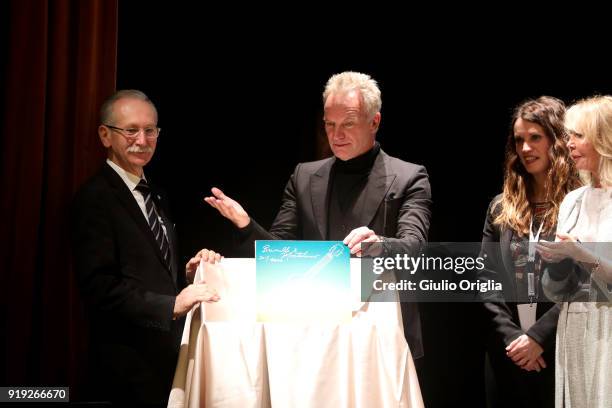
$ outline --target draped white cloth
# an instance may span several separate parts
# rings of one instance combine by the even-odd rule
[[[207,266],[203,275],[200,267],[196,280],[202,277],[219,292],[221,299],[218,303],[200,305],[188,314],[184,330],[180,353],[168,407],[335,407],[423,407],[419,384],[409,348],[404,337],[399,302],[360,302],[359,260],[351,260],[351,282],[353,297],[353,317],[350,323],[326,324],[257,323],[255,317],[255,260],[235,258],[223,260],[219,265]],[[315,293],[312,302],[318,301]]]

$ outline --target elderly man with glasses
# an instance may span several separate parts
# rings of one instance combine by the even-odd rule
[[[148,182],[143,169],[152,158],[155,151],[159,134],[157,109],[145,94],[135,90],[116,91],[101,107],[101,124],[98,129],[99,138],[108,151],[108,157],[100,172],[82,186],[74,199],[72,215],[73,248],[77,278],[87,309],[90,328],[88,399],[118,403],[151,404],[165,404],[169,394],[179,349],[184,316],[195,304],[218,300],[218,294],[204,283],[189,284],[201,259],[210,262],[217,262],[221,257],[212,251],[202,250],[188,262],[184,269],[179,267],[175,232],[162,193]]]

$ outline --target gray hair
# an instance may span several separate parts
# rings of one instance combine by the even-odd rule
[[[156,119],[158,115],[157,110],[155,106],[148,96],[141,91],[132,89],[125,90],[120,90],[116,92],[105,100],[101,107],[100,112],[100,120],[102,124],[112,124],[114,119],[113,115],[114,111],[113,110],[115,102],[122,99],[135,99],[143,101],[149,103],[154,110]]]
[[[325,102],[330,94],[340,94],[349,92],[357,89],[360,93],[365,110],[369,118],[373,117],[376,113],[380,111],[382,105],[381,92],[376,81],[367,74],[349,71],[346,71],[332,76],[328,81],[323,92],[323,102]]]

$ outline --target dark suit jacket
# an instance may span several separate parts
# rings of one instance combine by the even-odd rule
[[[427,173],[424,167],[397,159],[388,155],[381,150],[376,158],[365,187],[361,192],[357,202],[363,203],[359,222],[351,228],[367,226],[377,234],[386,237],[387,241],[410,251],[426,241],[430,223],[431,192]],[[252,242],[257,239],[312,240],[323,240],[327,239],[329,182],[331,169],[336,159],[334,157],[318,161],[298,164],[285,189],[280,210],[268,232],[253,220],[241,232],[244,241]],[[423,355],[423,350],[418,309],[415,303],[402,303],[405,332],[413,357],[417,358]]]
[[[170,269],[164,261],[160,249],[140,208],[123,179],[106,163],[99,173],[85,183],[74,197],[72,216],[73,249],[77,276],[82,296],[87,306],[90,323],[90,363],[92,375],[90,382],[94,398],[148,402],[162,402],[167,399],[176,363],[182,329],[182,320],[172,321],[175,297],[186,284],[184,271],[179,268],[174,226],[168,217],[165,201],[153,187],[152,192],[167,231],[173,263]]]
[[[484,302],[482,310],[485,315],[488,331],[485,341],[497,384],[497,406],[512,407],[554,407],[554,367],[556,330],[560,309],[558,305],[548,302],[543,302],[544,295],[541,286],[539,301],[536,311],[536,323],[525,333],[540,344],[544,350],[543,357],[548,367],[539,373],[524,371],[514,364],[505,354],[505,347],[518,337],[524,333],[520,326],[517,303],[510,301],[518,299],[517,294],[514,264],[510,246],[514,231],[494,225],[493,221],[499,210],[495,205],[501,197],[501,194],[494,198],[489,206],[483,232],[481,256],[485,256],[485,269],[480,272],[479,279],[492,279],[503,284],[504,292],[495,297],[494,301]]]
[[[493,223],[497,211],[494,206],[502,196],[498,195],[491,202],[487,211],[487,215],[483,231],[483,250],[486,255],[485,267],[480,276],[481,278],[494,279],[502,284],[504,291],[503,296],[508,299],[517,299],[516,284],[513,261],[510,246],[514,231],[506,228],[501,228]],[[515,302],[485,302],[484,306],[487,319],[490,323],[492,331],[507,345],[523,333],[519,323],[518,310]],[[536,313],[536,322],[526,333],[535,340],[546,350],[554,350],[557,323],[560,310],[559,306],[548,302],[542,302],[544,295],[540,289],[540,297]]]

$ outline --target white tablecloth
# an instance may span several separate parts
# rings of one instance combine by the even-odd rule
[[[206,267],[203,275],[207,282],[218,290],[221,298],[219,302],[198,307],[188,314],[172,389],[169,399],[169,407],[384,407],[422,407],[423,403],[411,353],[403,335],[400,305],[394,302],[360,302],[359,260],[351,260],[351,282],[353,297],[353,317],[350,323],[320,324],[257,323],[255,317],[255,261],[251,259],[223,259],[219,265]],[[198,270],[197,280],[202,277],[202,271]],[[313,293],[313,302],[318,301]]]

